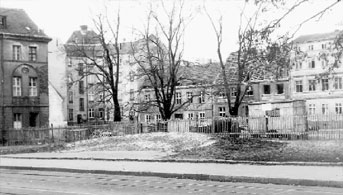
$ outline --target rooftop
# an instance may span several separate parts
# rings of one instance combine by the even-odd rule
[[[300,36],[294,40],[292,41],[295,43],[303,43],[319,41],[330,40],[332,40],[336,38],[338,34],[343,32],[343,31],[337,30],[335,30],[335,31],[327,33],[322,33],[312,34]]]
[[[42,37],[49,38],[31,19],[28,15],[23,9],[19,9],[5,8],[1,7],[0,10],[0,16],[2,17],[2,21],[1,22],[3,26],[0,29],[0,33],[21,34],[19,35],[37,36]]]

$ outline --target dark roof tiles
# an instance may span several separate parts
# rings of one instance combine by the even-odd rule
[[[39,36],[48,38],[46,34],[41,30],[39,28],[31,19],[28,15],[23,9],[1,8],[0,9],[0,16],[5,16],[6,18],[6,27],[4,28],[0,28],[0,33],[7,33],[24,35],[35,36]]]

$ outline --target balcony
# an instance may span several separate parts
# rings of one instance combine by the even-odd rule
[[[27,97],[12,97],[12,105],[15,106],[38,106],[40,103],[40,98],[38,97],[31,97],[25,96]]]

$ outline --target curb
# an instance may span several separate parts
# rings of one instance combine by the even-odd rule
[[[293,162],[295,161],[287,162],[283,162],[261,161],[255,161],[233,160],[203,160],[181,159],[134,159],[130,158],[114,159],[104,158],[82,157],[27,157],[5,156],[1,156],[0,154],[0,158],[24,159],[28,159],[49,160],[83,160],[106,161],[123,161],[146,162],[158,162],[162,163],[166,162],[171,163],[206,163],[229,164],[239,164],[262,165],[271,166],[276,165],[280,165],[307,166],[343,166],[343,162],[339,162],[335,163],[331,162]]]
[[[154,177],[169,178],[185,179],[202,180],[214,181],[225,182],[233,182],[256,183],[266,184],[287,185],[315,186],[328,187],[343,188],[343,182],[333,181],[322,181],[314,180],[296,179],[274,178],[251,177],[237,176],[222,176],[218,175],[196,174],[182,174],[172,173],[150,172],[143,172],[121,171],[94,170],[73,169],[63,168],[50,168],[40,167],[18,166],[0,166],[0,168],[4,169],[25,170],[48,171],[60,172],[81,173],[99,174],[118,175],[146,176]]]

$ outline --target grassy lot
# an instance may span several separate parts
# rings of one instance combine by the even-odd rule
[[[267,161],[283,162],[288,161],[323,162],[343,162],[343,140],[322,140],[300,141],[283,141],[273,140],[273,141],[254,139],[235,139],[224,136],[212,136],[203,134],[191,133],[186,133],[182,134],[176,133],[151,133],[147,134],[129,135],[123,136],[105,137],[82,141],[71,144],[59,145],[51,147],[47,145],[41,146],[22,146],[0,147],[0,154],[51,151],[55,149],[75,152],[78,151],[158,151],[173,152],[172,156],[166,158],[181,159],[215,159],[238,160]]]

